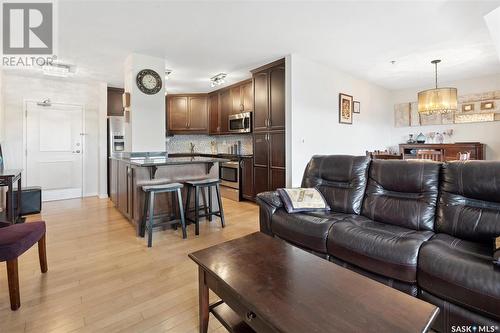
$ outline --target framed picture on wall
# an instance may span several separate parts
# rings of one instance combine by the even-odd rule
[[[361,114],[360,113],[360,102],[358,101],[353,101],[353,113]]]
[[[352,124],[353,106],[353,97],[349,95],[341,93],[339,95],[339,123],[346,124]]]

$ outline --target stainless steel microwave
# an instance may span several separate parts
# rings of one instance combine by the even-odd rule
[[[251,112],[246,112],[242,113],[236,114],[229,116],[228,123],[229,132],[240,133],[250,133],[252,128],[251,121]]]

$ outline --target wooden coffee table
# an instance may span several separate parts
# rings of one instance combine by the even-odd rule
[[[358,274],[306,252],[283,241],[258,232],[189,254],[199,267],[199,294],[200,332],[207,332],[209,311],[231,332],[322,332],[425,332],[430,326],[439,311],[437,307]],[[209,289],[221,298],[219,302],[209,305]]]

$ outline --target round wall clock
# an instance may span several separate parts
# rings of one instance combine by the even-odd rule
[[[162,87],[162,82],[161,78],[158,73],[153,70],[149,69],[142,69],[137,75],[136,79],[136,83],[138,87],[143,93],[151,95],[158,93]]]

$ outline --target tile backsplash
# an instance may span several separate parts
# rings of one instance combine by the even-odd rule
[[[190,153],[190,143],[195,144],[194,153],[204,153],[208,154],[217,153],[228,153],[231,146],[241,140],[241,154],[246,155],[253,153],[252,138],[252,134],[243,134],[239,135],[223,135],[219,136],[199,135],[176,135],[166,138],[166,144],[167,152],[171,154],[174,153]],[[213,146],[215,151],[211,151]],[[212,146],[212,142],[216,143]]]

